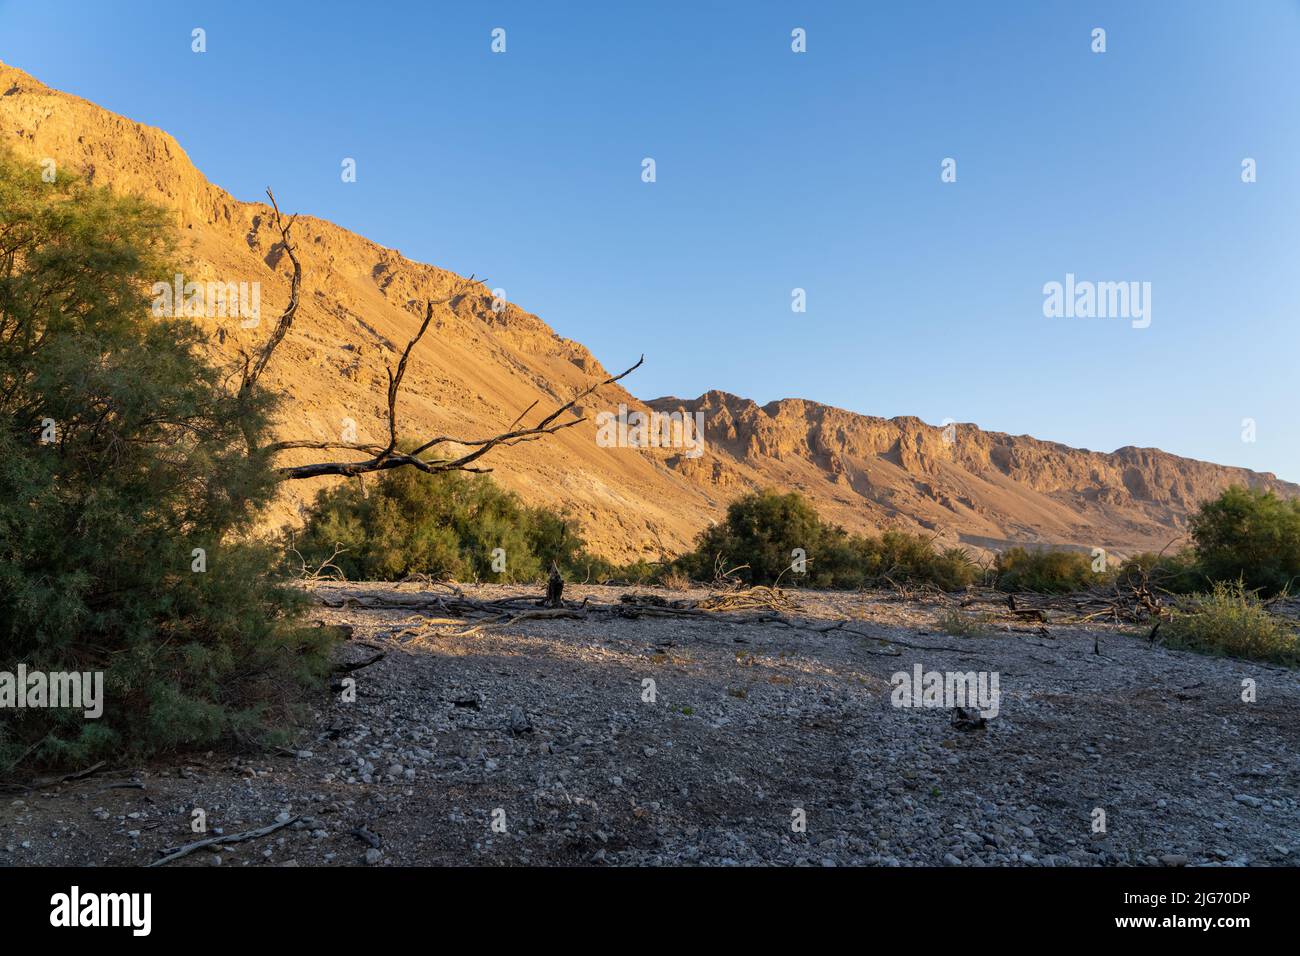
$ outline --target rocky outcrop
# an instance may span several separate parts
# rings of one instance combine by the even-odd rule
[[[596,549],[616,559],[679,551],[736,495],[760,485],[799,489],[833,519],[854,530],[900,526],[987,549],[1023,542],[1097,545],[1120,551],[1162,546],[1185,527],[1188,511],[1232,482],[1296,494],[1300,488],[1263,475],[1132,447],[1105,454],[958,425],[945,430],[911,418],[879,419],[793,398],[760,406],[749,400],[714,390],[692,400],[661,399],[646,405],[615,384],[584,402],[585,421],[547,440],[504,450],[492,457],[498,479],[530,501],[567,507]],[[0,64],[0,143],[36,164],[52,158],[61,176],[72,173],[164,206],[178,227],[187,279],[260,283],[263,323],[244,329],[237,320],[205,319],[214,360],[227,363],[258,344],[286,301],[288,269],[263,203],[239,201],[205,179],[171,136],[45,86],[17,69]],[[385,437],[385,367],[417,329],[426,299],[444,297],[460,277],[415,261],[326,221],[303,215],[295,228],[304,269],[303,299],[296,324],[262,380],[284,396],[277,429],[283,437],[336,439],[349,421],[360,439]],[[499,432],[535,401],[541,409],[564,401],[606,371],[590,352],[515,304],[494,312],[490,292],[481,286],[438,318],[413,354],[400,407],[403,431],[411,436],[449,433],[475,438]],[[595,417],[622,405],[631,411],[702,412],[707,446],[698,458],[673,449],[605,445],[597,440]],[[301,505],[328,482],[289,482],[267,526],[296,521]],[[277,197],[288,211],[296,209],[292,183],[283,183]],[[614,356],[613,364],[630,364],[636,356]],[[670,351],[647,361],[672,361]]]
[[[1174,456],[1156,449],[1122,448],[1107,455],[1032,438],[984,431],[973,425],[932,426],[910,416],[884,420],[798,399],[780,400],[761,407],[749,400],[713,390],[694,400],[662,399],[648,403],[655,410],[704,413],[707,454],[727,463],[727,471],[745,483],[799,486],[845,526],[888,525],[939,532],[945,539],[990,549],[1014,542],[1098,546],[1122,552],[1163,545],[1186,530],[1188,515],[1197,505],[1232,484],[1270,490],[1285,496],[1300,494],[1300,487],[1265,474]]]

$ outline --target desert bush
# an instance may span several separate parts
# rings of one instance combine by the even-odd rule
[[[944,590],[957,590],[974,583],[980,574],[980,569],[966,549],[960,548],[936,549],[931,540],[922,536],[887,530],[878,538],[868,537],[862,540],[872,574],[877,577],[887,576],[891,579],[917,583],[930,583]]]
[[[998,554],[994,566],[996,587],[1005,591],[1021,591],[1047,593],[1061,593],[1085,589],[1114,580],[1111,572],[1093,572],[1091,558],[1082,552],[1050,549],[1032,550],[1021,547],[1014,547]]]
[[[308,513],[303,535],[293,543],[311,568],[341,549],[331,562],[353,580],[399,580],[414,573],[453,579],[501,582],[533,582],[545,576],[553,562],[572,578],[597,580],[615,573],[611,563],[585,553],[584,542],[573,521],[552,510],[525,506],[516,495],[497,486],[490,476],[448,472],[432,474],[409,468],[386,471],[366,487],[353,483],[320,492]],[[503,551],[504,571],[494,568],[498,547]]]
[[[658,583],[667,588],[674,590],[686,590],[692,587],[692,583],[689,577],[682,571],[675,567],[669,567],[659,576]]]
[[[1300,662],[1300,645],[1295,631],[1264,608],[1258,596],[1240,583],[1217,582],[1211,591],[1185,599],[1169,621],[1165,622],[1160,633],[1169,646],[1228,656],[1269,661],[1294,665]]]
[[[707,581],[713,578],[719,555],[728,570],[743,565],[736,573],[739,578],[752,584],[771,584],[784,574],[791,584],[798,582],[789,572],[795,549],[801,549],[813,559],[808,562],[808,581],[821,581],[828,587],[831,574],[817,555],[824,539],[834,537],[834,532],[823,525],[814,509],[797,493],[781,494],[766,490],[743,496],[730,503],[724,520],[704,530],[698,537],[695,550],[681,559],[682,568],[695,580]]]
[[[35,166],[0,153],[0,423],[0,670],[103,672],[103,717],[85,720],[80,710],[0,710],[0,775],[37,764],[75,763],[126,751],[137,753],[267,736],[326,670],[324,630],[297,626],[297,594],[278,577],[272,552],[237,540],[275,489],[276,477],[262,457],[247,449],[265,430],[270,402],[256,392],[237,398],[201,355],[202,334],[194,322],[152,317],[146,289],[173,275],[171,238],[159,211],[61,175],[56,183],[43,182]]]
[[[1193,550],[1187,549],[1170,555],[1147,552],[1139,553],[1126,561],[1116,574],[1116,581],[1122,588],[1138,584],[1145,579],[1153,588],[1176,594],[1188,594],[1205,589],[1209,583]]]
[[[937,550],[927,537],[888,530],[878,537],[851,535],[838,526],[824,522],[802,495],[762,490],[741,497],[731,503],[724,520],[700,533],[693,551],[681,557],[676,566],[696,581],[710,581],[720,563],[726,570],[739,567],[735,575],[746,583],[820,588],[849,589],[882,584],[887,578],[898,582],[931,583],[948,590],[964,587],[976,579],[980,570],[964,549]],[[806,557],[806,569],[801,573],[792,568],[797,548]]]
[[[992,625],[993,617],[986,613],[974,613],[955,608],[949,608],[940,613],[937,620],[937,627],[943,633],[954,636],[969,637],[977,637],[988,633]]]
[[[1282,591],[1300,577],[1300,500],[1279,498],[1272,493],[1233,487],[1223,492],[1218,498],[1203,504],[1191,520],[1191,531],[1198,563],[1205,576],[1214,581],[1242,581],[1249,588],[1272,594]]]

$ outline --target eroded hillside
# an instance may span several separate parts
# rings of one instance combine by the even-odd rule
[[[764,405],[714,391],[691,401],[657,399],[653,408],[704,413],[707,445],[698,458],[655,448],[601,447],[594,415],[625,403],[632,411],[651,409],[616,384],[602,388],[582,409],[588,420],[549,439],[499,451],[491,460],[499,480],[532,502],[564,506],[580,521],[593,548],[617,559],[679,551],[737,494],[761,485],[800,489],[833,519],[854,530],[891,526],[928,530],[981,548],[1023,542],[1102,546],[1119,553],[1163,545],[1183,528],[1189,508],[1234,482],[1296,494],[1300,488],[1260,474],[1130,447],[1107,455],[961,425],[948,433],[911,418],[877,419],[797,399]],[[172,136],[43,85],[19,70],[0,64],[0,129],[4,142],[21,155],[148,199],[169,209],[185,241],[185,280],[260,284],[261,322],[250,329],[228,318],[206,318],[215,357],[230,363],[263,340],[287,298],[289,267],[263,203],[239,201],[204,179]],[[359,441],[385,437],[385,369],[417,329],[426,300],[446,297],[461,277],[412,260],[324,220],[302,215],[294,228],[304,269],[303,301],[297,321],[263,380],[285,396],[278,429],[282,437],[338,440],[352,421]],[[540,410],[562,403],[608,371],[589,351],[514,304],[494,313],[489,291],[480,285],[454,308],[443,308],[413,355],[400,408],[403,433],[412,436],[449,433],[471,439],[498,433],[536,400]],[[324,480],[289,483],[267,527],[293,521]],[[291,182],[277,192],[286,210],[296,210]],[[605,357],[620,368],[636,360],[632,355]],[[648,352],[647,362],[671,362],[671,355]]]

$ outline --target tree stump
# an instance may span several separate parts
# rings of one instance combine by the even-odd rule
[[[562,594],[564,586],[564,580],[560,574],[558,567],[553,564],[552,570],[548,582],[543,606],[549,608],[562,608]]]

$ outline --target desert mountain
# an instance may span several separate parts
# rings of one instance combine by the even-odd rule
[[[487,461],[499,481],[531,502],[567,507],[595,549],[612,557],[652,556],[680,550],[739,493],[762,486],[801,490],[830,518],[854,530],[888,527],[932,531],[945,540],[988,549],[1021,542],[1106,548],[1118,554],[1164,545],[1185,529],[1188,511],[1232,482],[1300,495],[1300,487],[1264,474],[1177,457],[1154,449],[1125,448],[1106,454],[960,425],[945,430],[911,418],[879,419],[793,398],[761,406],[715,390],[693,400],[640,401],[616,384],[591,395],[583,411],[587,420],[548,439],[497,451]],[[162,204],[184,236],[185,281],[259,284],[261,323],[245,329],[237,318],[206,317],[214,358],[230,363],[262,341],[287,300],[289,268],[264,203],[238,201],[206,180],[171,136],[44,85],[0,62],[0,140],[20,156]],[[352,422],[359,441],[386,440],[385,371],[418,327],[426,300],[446,297],[461,277],[412,260],[324,220],[302,215],[294,227],[304,271],[302,303],[295,325],[262,380],[285,396],[278,429],[281,437],[339,440]],[[442,308],[413,354],[398,412],[404,435],[454,434],[471,440],[501,432],[534,402],[548,410],[609,373],[587,350],[513,303],[494,313],[489,291],[479,285],[453,308]],[[704,450],[697,458],[671,448],[609,447],[598,441],[596,415],[621,406],[636,412],[703,414]],[[288,482],[271,524],[296,521],[300,508],[327,480]],[[294,211],[292,183],[278,189],[281,206]],[[629,366],[637,356],[609,356],[610,365]],[[672,361],[650,350],[646,362]]]

